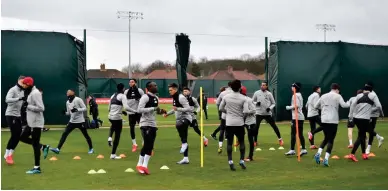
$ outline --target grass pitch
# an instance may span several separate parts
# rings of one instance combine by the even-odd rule
[[[283,154],[288,151],[290,142],[290,123],[278,124],[285,143],[284,150],[278,150],[277,138],[270,126],[266,124],[261,125],[259,137],[259,147],[263,151],[256,151],[254,157],[255,161],[247,163],[247,170],[243,171],[238,167],[236,172],[230,171],[227,161],[225,143],[222,155],[217,154],[218,141],[213,140],[208,136],[215,128],[214,124],[218,123],[217,115],[214,105],[210,105],[209,120],[204,122],[205,135],[209,138],[209,146],[204,149],[204,167],[200,168],[200,138],[193,130],[189,128],[190,164],[186,165],[176,165],[177,161],[181,160],[183,156],[179,154],[180,140],[178,134],[173,126],[175,118],[158,118],[159,128],[155,145],[155,155],[150,159],[149,166],[151,175],[143,176],[136,173],[123,172],[128,168],[135,169],[138,159],[139,150],[135,153],[131,153],[131,142],[128,127],[122,131],[122,138],[117,153],[124,153],[127,157],[120,160],[109,160],[111,148],[107,146],[108,129],[89,130],[96,153],[92,155],[87,154],[88,146],[81,133],[77,130],[73,131],[68,138],[59,155],[50,152],[48,159],[41,161],[42,174],[36,175],[28,175],[24,172],[33,167],[33,152],[31,146],[20,143],[14,155],[15,165],[7,166],[3,160],[2,166],[1,183],[2,189],[111,189],[243,189],[368,189],[387,189],[388,166],[387,162],[388,154],[384,144],[381,148],[377,148],[377,140],[371,150],[377,156],[366,161],[360,160],[357,164],[342,158],[351,151],[346,148],[348,143],[345,123],[340,124],[332,155],[338,155],[341,159],[337,160],[331,159],[329,168],[317,165],[313,162],[313,156],[317,150],[309,150],[308,155],[302,157],[301,162],[297,161],[296,157],[287,157]],[[63,131],[52,131],[42,133],[42,143],[49,144],[56,147]],[[376,129],[380,135],[388,137],[388,123],[379,122]],[[106,106],[100,104],[100,116],[105,122],[104,126],[108,126]],[[1,132],[2,154],[9,137],[10,132]],[[86,173],[92,169],[96,170],[103,169],[108,173],[90,175]],[[238,164],[239,150],[233,153],[234,162]],[[141,145],[140,131],[137,127],[136,131],[138,145]],[[315,137],[318,145],[322,139],[322,132]],[[98,154],[104,155],[106,159],[96,159]],[[55,155],[59,160],[55,161],[47,160]],[[168,165],[169,170],[159,170],[164,165]],[[309,124],[305,123],[305,135],[309,128]],[[82,160],[73,160],[73,156],[80,156]],[[357,132],[355,129],[353,138],[355,142]],[[274,147],[276,151],[269,151],[269,147]],[[361,159],[359,150],[357,156]],[[169,104],[163,108],[170,108]]]

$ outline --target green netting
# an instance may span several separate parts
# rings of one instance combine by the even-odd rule
[[[1,37],[2,37],[1,46],[1,79],[2,91],[1,95],[2,103],[2,126],[6,126],[6,121],[4,117],[6,106],[4,102],[6,94],[10,88],[16,84],[17,78],[21,75],[30,76],[34,78],[36,87],[43,89],[43,100],[45,104],[45,124],[67,124],[68,117],[61,115],[61,110],[65,108],[66,96],[67,89],[75,89],[78,93],[85,90],[85,74],[84,70],[85,66],[84,60],[85,56],[83,48],[83,43],[79,41],[75,41],[73,36],[65,33],[47,32],[14,31],[2,30]]]
[[[387,95],[388,97],[388,91],[384,91],[382,83],[388,78],[383,76],[388,72],[387,56],[388,47],[384,46],[375,46],[359,45],[339,42],[335,43],[299,42],[289,42],[279,41],[270,45],[269,72],[269,81],[270,89],[273,93],[277,102],[276,111],[277,120],[283,120],[290,119],[290,112],[284,109],[286,105],[290,104],[291,91],[290,86],[293,82],[297,81],[302,83],[302,93],[305,103],[312,90],[312,86],[319,85],[322,87],[322,93],[329,92],[331,83],[339,83],[342,87],[341,91],[344,98],[346,100],[353,96],[356,90],[362,87],[364,83],[370,80],[374,81],[376,85],[376,90],[382,102],[388,104]],[[346,118],[348,110],[341,110],[341,117]]]

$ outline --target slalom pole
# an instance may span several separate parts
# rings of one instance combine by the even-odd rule
[[[296,98],[297,100],[296,91],[294,87],[293,90],[293,98],[294,98],[293,100],[294,104],[295,120],[296,133],[295,137],[296,135],[297,145],[297,159],[299,163],[300,161],[300,145],[299,132],[298,115],[298,108]]]
[[[234,136],[234,143],[233,144],[234,148],[234,152],[237,152],[237,145],[236,147],[237,142],[237,138],[238,137]]]
[[[201,138],[200,143],[200,154],[201,168],[203,168],[204,164],[204,155],[203,148],[204,150],[203,140],[203,136],[204,132],[203,127],[203,94],[202,96],[203,90],[201,86],[200,89],[200,129],[201,131],[200,140]]]

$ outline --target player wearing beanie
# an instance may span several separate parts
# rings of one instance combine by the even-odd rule
[[[301,153],[300,151],[299,155],[302,156],[308,153],[305,147],[305,140],[303,135],[303,131],[304,115],[302,111],[303,103],[303,98],[300,92],[301,86],[302,85],[298,82],[292,84],[292,90],[296,92],[296,95],[293,95],[291,99],[291,105],[286,107],[287,110],[291,110],[292,115],[291,136],[291,150],[284,154],[288,156],[291,155],[295,155],[296,131],[296,123],[298,123],[298,134],[299,138],[302,148]],[[297,114],[298,118],[296,121],[296,115],[294,110],[296,108],[298,113]],[[295,98],[296,100],[296,105],[295,102]]]

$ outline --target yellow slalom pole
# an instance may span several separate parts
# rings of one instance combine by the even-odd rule
[[[237,150],[237,145],[236,147],[237,142],[237,138],[238,137],[234,136],[234,146],[233,144],[234,148],[234,152],[238,151]]]
[[[201,132],[200,141],[201,148],[200,150],[200,154],[201,168],[203,167],[204,163],[204,155],[203,151],[204,147],[203,142],[203,132],[204,134],[203,125],[203,94],[202,96],[203,90],[201,86],[200,89],[200,128]]]

